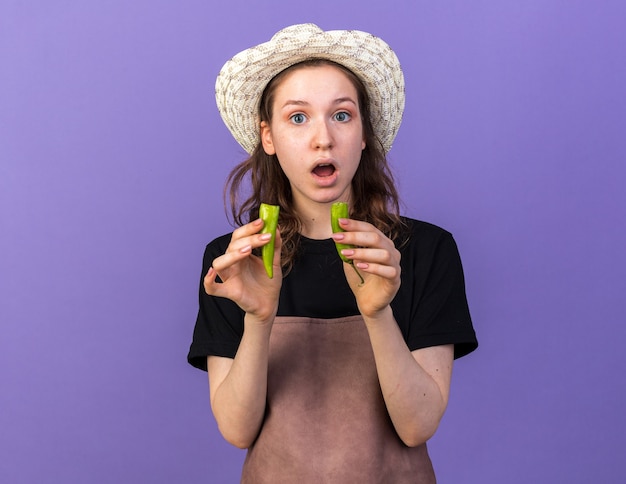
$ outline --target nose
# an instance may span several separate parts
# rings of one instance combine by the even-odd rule
[[[319,121],[316,125],[312,141],[315,149],[330,149],[334,144],[331,128],[326,121]]]

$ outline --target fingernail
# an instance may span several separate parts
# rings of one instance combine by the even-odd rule
[[[369,266],[369,264],[362,262],[360,262],[356,264],[357,267],[361,269],[367,269]]]
[[[343,233],[339,232],[338,233],[334,233],[332,236],[333,239],[337,241],[343,240],[345,236],[344,235]]]
[[[260,239],[263,241],[266,241],[271,239],[272,234],[268,233],[265,233],[260,235]]]
[[[248,245],[241,248],[240,251],[242,253],[250,252],[251,250],[251,245]]]
[[[355,251],[352,249],[345,249],[341,250],[342,255],[346,256],[350,256],[354,255]]]

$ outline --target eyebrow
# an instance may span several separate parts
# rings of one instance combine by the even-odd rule
[[[288,100],[284,102],[281,108],[284,108],[291,105],[298,106],[306,106],[310,104],[309,102],[302,100]],[[350,97],[341,97],[332,101],[333,105],[341,104],[345,102],[348,102],[354,105],[355,107],[358,106],[358,103]]]

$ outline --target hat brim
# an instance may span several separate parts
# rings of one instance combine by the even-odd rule
[[[269,82],[278,74],[290,66],[309,59],[326,59],[345,66],[361,79],[368,93],[370,101],[370,115],[375,134],[386,152],[390,150],[400,125],[405,104],[404,79],[400,64],[394,52],[383,40],[368,33],[354,30],[323,31],[313,24],[303,24],[285,28],[274,35],[270,41],[251,48],[237,54],[224,65],[217,78],[215,87],[217,107],[223,120],[235,139],[251,155],[259,142],[260,121],[259,116],[259,106],[262,93]]]

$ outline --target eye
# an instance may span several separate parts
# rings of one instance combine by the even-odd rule
[[[304,123],[306,119],[303,113],[296,113],[290,117],[291,121],[295,124],[300,124]]]
[[[339,112],[334,115],[335,119],[339,122],[345,122],[350,120],[351,119],[351,115],[349,113],[345,112]]]

